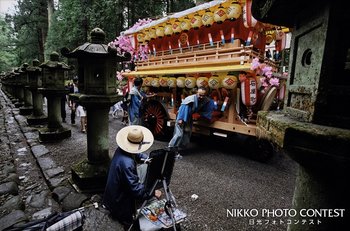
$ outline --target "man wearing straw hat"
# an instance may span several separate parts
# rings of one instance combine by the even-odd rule
[[[118,147],[116,150],[110,165],[108,177],[103,199],[103,204],[111,213],[112,217],[118,220],[124,227],[127,230],[133,222],[133,216],[136,211],[135,200],[146,200],[151,198],[154,196],[146,191],[145,185],[141,183],[137,171],[137,162],[143,160],[147,160],[148,156],[142,153],[149,149],[152,145],[154,140],[153,136],[150,130],[142,126],[136,125],[132,125],[123,128],[116,134],[116,140]],[[161,195],[161,191],[155,190],[154,194],[158,199]]]

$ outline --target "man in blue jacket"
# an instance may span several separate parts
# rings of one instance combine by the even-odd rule
[[[134,85],[130,91],[128,97],[129,104],[128,109],[129,121],[130,125],[141,125],[141,113],[140,109],[141,107],[142,101],[146,96],[146,94],[141,91],[142,84],[143,82],[142,78],[136,78],[134,81]]]
[[[199,111],[200,108],[208,102],[203,101],[209,101],[206,95],[206,89],[202,87],[198,89],[197,93],[186,97],[182,102],[177,114],[176,121],[174,129],[174,134],[168,145],[171,148],[175,147],[179,147],[187,145],[190,141],[190,136],[191,138],[193,120],[192,119],[192,114]]]
[[[134,125],[122,128],[117,134],[116,139],[118,146],[111,162],[106,186],[103,198],[103,204],[111,213],[112,217],[118,220],[124,227],[127,230],[133,222],[133,216],[136,212],[135,200],[146,200],[156,196],[158,199],[161,195],[161,191],[157,190],[154,192],[147,192],[146,188],[140,181],[140,179],[137,173],[137,162],[148,157],[144,152],[152,146],[154,139],[150,130],[142,126]]]

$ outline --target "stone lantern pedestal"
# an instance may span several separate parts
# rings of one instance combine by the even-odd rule
[[[32,94],[33,108],[32,114],[27,117],[27,123],[30,125],[36,125],[43,124],[47,123],[47,117],[44,113],[43,108],[43,96],[38,90],[38,88],[42,87],[42,78],[41,69],[39,66],[39,60],[33,60],[32,65],[27,68],[29,83],[28,89],[30,90]]]
[[[61,109],[61,100],[62,96],[68,93],[64,86],[64,73],[70,69],[70,67],[64,63],[59,62],[59,55],[57,52],[53,52],[50,56],[50,60],[40,65],[42,69],[43,75],[43,87],[38,89],[47,99],[48,123],[47,127],[39,130],[39,140],[42,142],[52,142],[70,137],[71,135],[71,130],[62,126]]]
[[[23,82],[24,100],[24,104],[23,106],[18,109],[20,109],[19,114],[22,115],[29,115],[31,114],[33,110],[32,99],[32,95],[28,85],[29,84],[28,75],[27,69],[29,65],[26,63],[25,62],[22,66],[21,71],[22,69],[21,78]]]
[[[258,114],[258,134],[275,142],[294,160],[299,164],[299,168],[294,192],[293,207],[299,213],[292,219],[300,222],[294,222],[287,227],[289,231],[321,230],[344,230],[348,225],[347,217],[349,216],[350,202],[350,189],[346,185],[347,179],[350,174],[350,124],[349,101],[350,92],[349,65],[349,52],[350,42],[341,34],[350,26],[340,26],[339,22],[345,22],[349,20],[350,10],[336,1],[319,1],[313,0],[301,5],[296,1],[274,0],[276,1],[254,0],[252,9],[254,17],[268,23],[287,26],[294,26],[289,67],[289,76],[287,90],[287,95],[282,113],[262,112]],[[315,224],[303,223],[302,220],[314,220]],[[319,211],[322,215],[313,215],[314,211]],[[305,216],[302,212],[306,210],[311,212]]]
[[[79,191],[86,192],[103,192],[106,183],[110,159],[109,158],[109,115],[110,107],[120,100],[119,96],[95,96],[83,94],[79,96],[79,104],[83,105],[86,109],[87,113],[87,159],[73,166],[72,167],[72,183],[76,186]]]
[[[80,46],[71,52],[67,49],[62,49],[62,54],[69,58],[78,58],[78,68],[79,90],[80,94],[70,95],[76,98],[80,104],[86,108],[87,112],[87,158],[76,165],[72,166],[72,182],[80,191],[93,192],[103,192],[106,183],[109,164],[109,141],[108,114],[111,106],[115,104],[121,98],[116,93],[116,65],[118,61],[130,60],[130,54],[123,56],[118,55],[115,49],[113,49],[104,44],[105,38],[105,34],[100,28],[95,28],[91,33],[91,43],[88,42]]]

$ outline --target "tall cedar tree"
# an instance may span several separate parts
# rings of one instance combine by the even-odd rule
[[[47,9],[48,7],[47,0],[17,0],[18,9],[14,16],[14,24],[18,39],[16,44],[19,61],[21,63],[26,62],[30,62],[32,59],[37,58],[41,61],[44,61],[44,45],[46,41],[47,34],[48,28],[48,13]]]

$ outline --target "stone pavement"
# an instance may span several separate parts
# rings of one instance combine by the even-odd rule
[[[110,219],[107,213],[101,208],[96,209],[90,205],[94,202],[99,202],[100,198],[98,195],[86,195],[76,192],[63,173],[64,169],[50,157],[50,151],[42,144],[38,140],[38,132],[36,128],[28,126],[24,116],[19,115],[19,109],[14,106],[9,98],[0,89],[0,200],[0,231],[15,224],[19,225],[29,223],[27,222],[44,218],[51,214],[69,211],[85,206],[84,213],[84,223],[83,230],[122,230],[121,226],[116,222]]]

